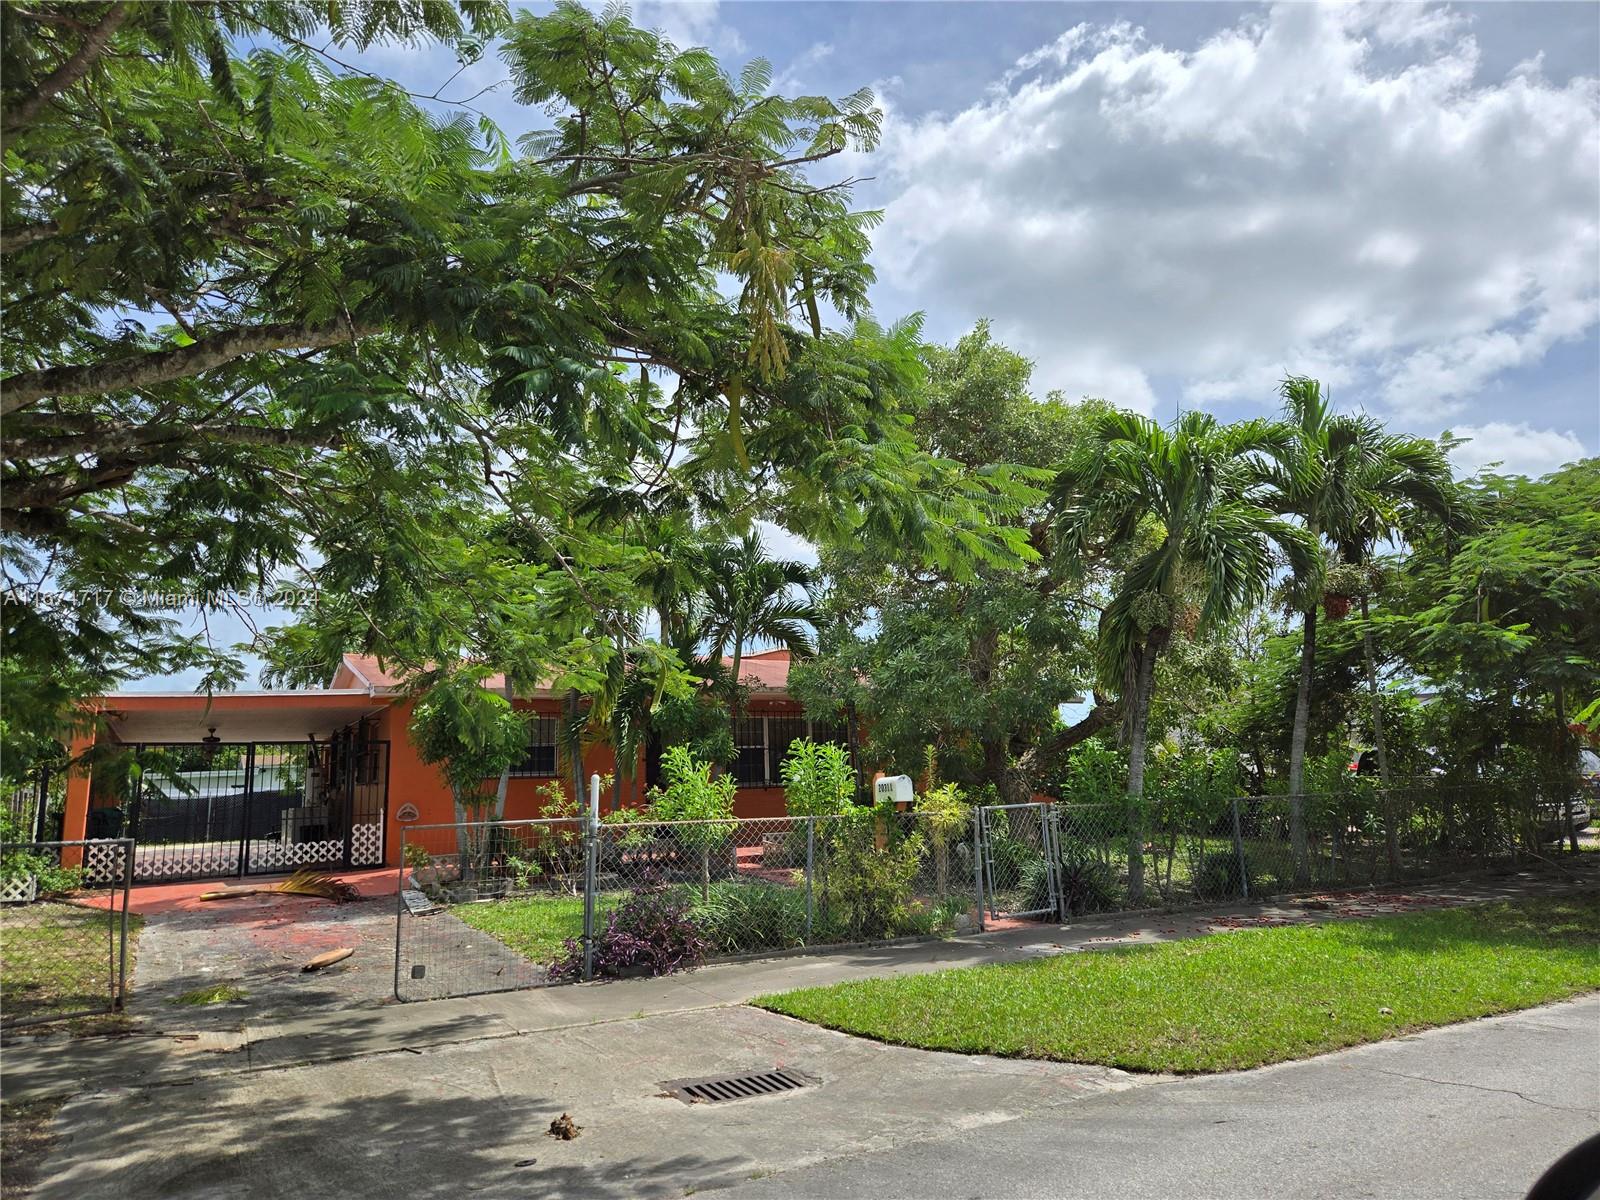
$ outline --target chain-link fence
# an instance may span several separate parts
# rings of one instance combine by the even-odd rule
[[[1358,787],[1336,794],[1082,804],[1028,803],[935,813],[862,808],[831,816],[665,822],[630,812],[609,814],[588,836],[585,818],[411,826],[402,835],[404,863],[397,919],[395,994],[408,1000],[540,986],[581,979],[664,973],[720,959],[978,930],[987,922],[1026,917],[1055,919],[1155,906],[1182,906],[1396,882],[1522,861],[1541,854],[1558,820],[1523,792],[1495,785],[1449,786],[1432,782],[1386,790]]]
[[[582,819],[479,823],[408,828],[402,833],[406,866],[397,914],[396,996],[404,1001],[530,987],[588,978],[662,973],[711,960],[965,931],[977,927],[972,819],[950,820],[864,809],[838,816],[667,822],[608,818],[586,839]]]
[[[395,995],[404,1001],[543,986],[552,981],[549,968],[567,940],[583,938],[586,897],[584,821],[573,818],[409,826],[401,832],[402,872],[397,906]]]
[[[1061,900],[1065,916],[1160,905],[1170,906],[1387,884],[1521,863],[1545,857],[1563,824],[1563,813],[1522,789],[1500,784],[1455,784],[1425,780],[1384,789],[1357,787],[1336,793],[1203,799],[1193,801],[1056,806]]]
[[[132,881],[133,843],[127,839],[14,843],[0,846],[0,1024],[7,1028],[120,1009],[125,994],[130,932],[129,889]]]

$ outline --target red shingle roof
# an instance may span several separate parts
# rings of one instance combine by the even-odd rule
[[[786,691],[792,655],[786,648],[742,656],[740,666],[741,681],[762,691]],[[385,668],[374,655],[344,654],[342,670],[348,670],[354,678],[355,685],[369,687],[378,693],[398,690],[405,685],[405,674],[396,668]],[[499,691],[504,685],[503,675],[497,673],[485,680],[485,687]]]

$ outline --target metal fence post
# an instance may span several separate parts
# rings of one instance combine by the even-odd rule
[[[396,1001],[401,1000],[400,987],[402,952],[403,920],[405,907],[404,898],[407,865],[406,860],[406,827],[402,824],[399,829],[400,835],[399,847],[400,853],[399,865],[397,869],[395,945],[393,990]]]
[[[1054,882],[1058,918],[1063,925],[1069,922],[1069,907],[1065,891],[1065,881],[1061,878],[1060,871],[1062,860],[1060,849],[1060,837],[1057,805],[1051,804],[1048,810],[1048,827],[1051,861],[1051,872]]]
[[[981,933],[985,930],[984,911],[983,856],[983,809],[980,805],[974,812],[973,871],[976,891],[977,913],[977,930]]]
[[[1239,874],[1241,894],[1244,899],[1249,900],[1248,879],[1248,874],[1245,855],[1242,842],[1241,829],[1237,797],[1231,800],[1233,840]]]
[[[584,824],[585,852],[583,924],[583,980],[587,982],[593,979],[593,952],[595,936],[595,913],[599,825],[598,814],[601,784],[598,773],[590,775],[590,804]]]
[[[117,988],[114,1009],[122,1010],[126,988],[126,977],[128,946],[129,907],[134,868],[135,842],[125,839],[120,846],[123,852],[122,907],[120,925],[120,940]]]
[[[813,883],[815,864],[815,816],[806,817],[807,825],[805,883],[806,929],[806,939],[809,944],[813,934],[814,918],[814,890]]]

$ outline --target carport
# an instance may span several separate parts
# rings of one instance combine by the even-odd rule
[[[173,693],[124,694],[105,697],[99,704],[96,740],[79,746],[89,770],[68,789],[66,837],[133,837],[137,843],[133,873],[137,882],[286,872],[303,866],[333,869],[380,865],[384,861],[389,745],[374,735],[375,718],[388,702],[364,689],[230,692],[211,696]]]

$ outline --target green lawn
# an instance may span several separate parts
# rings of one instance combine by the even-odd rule
[[[9,1022],[83,1010],[109,1009],[111,997],[111,971],[116,930],[108,931],[108,915],[104,909],[48,901],[0,908],[0,1003]],[[132,974],[133,950],[143,917],[129,914],[129,970]],[[120,913],[113,921],[120,926]]]
[[[1237,932],[1150,947],[1109,949],[1011,965],[960,969],[919,976],[867,980],[758,998],[756,1005],[848,1033],[921,1048],[1102,1064],[1134,1070],[1187,1073],[1246,1068],[1315,1054],[1425,1028],[1557,1000],[1600,987],[1600,894],[1544,898],[1318,925]]]
[[[485,903],[472,903],[452,906],[450,913],[472,927],[488,934],[535,962],[546,962],[562,954],[564,941],[581,937],[583,930],[583,900],[581,896],[540,894]],[[604,914],[624,898],[624,892],[600,893],[596,900],[597,926],[603,927]]]

